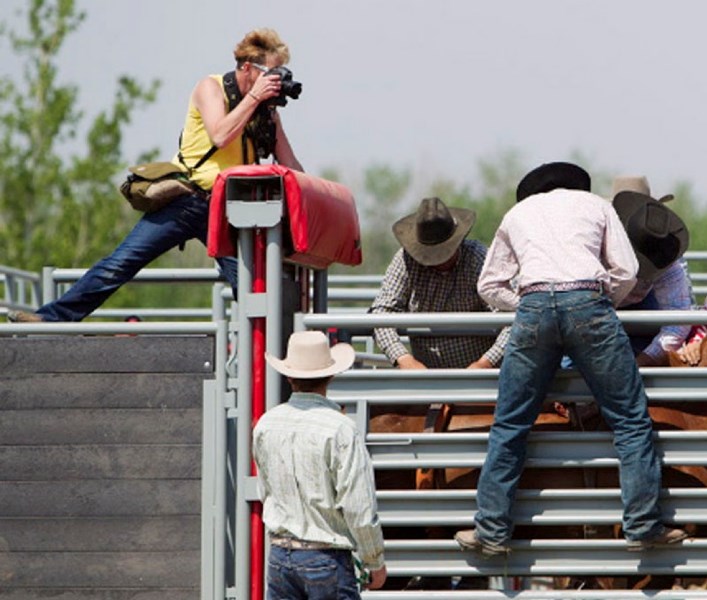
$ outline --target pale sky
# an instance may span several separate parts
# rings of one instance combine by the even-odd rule
[[[477,162],[516,149],[528,168],[552,160],[565,160],[576,150],[589,157],[591,167],[610,174],[647,174],[656,197],[668,193],[677,180],[692,181],[697,196],[707,201],[707,171],[702,167],[707,153],[707,77],[704,73],[707,3],[702,0],[392,0],[201,0],[76,0],[87,13],[87,21],[69,39],[60,62],[60,80],[81,83],[81,103],[89,116],[111,103],[118,75],[131,74],[145,82],[158,77],[164,82],[157,103],[138,115],[126,134],[127,161],[135,159],[139,151],[157,145],[166,159],[174,153],[191,89],[202,76],[232,69],[232,47],[253,27],[275,27],[291,48],[293,77],[304,84],[302,96],[280,111],[289,137],[305,169],[316,174],[326,167],[334,166],[353,177],[375,162],[412,169],[421,181],[443,176],[474,186]],[[4,19],[27,0],[1,0],[0,13]],[[13,72],[15,58],[0,65],[0,73]]]

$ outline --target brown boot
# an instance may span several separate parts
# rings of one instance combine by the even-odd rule
[[[655,546],[661,546],[673,544],[680,542],[688,537],[688,533],[681,529],[664,527],[662,531],[657,535],[646,539],[636,540],[627,540],[627,549],[630,551],[639,551],[651,548]]]
[[[39,314],[22,311],[20,310],[12,310],[7,312],[7,320],[12,323],[40,323],[44,321]]]
[[[504,544],[497,544],[484,541],[478,537],[476,530],[461,530],[456,533],[454,537],[455,540],[463,550],[468,550],[481,552],[483,556],[488,557],[503,555],[508,555],[511,551],[510,547]]]

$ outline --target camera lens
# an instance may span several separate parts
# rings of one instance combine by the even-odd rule
[[[285,94],[294,99],[297,99],[301,93],[302,89],[302,83],[293,81],[291,82],[283,82],[283,88],[282,88],[285,92]]]

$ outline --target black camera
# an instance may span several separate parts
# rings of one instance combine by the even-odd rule
[[[281,83],[281,89],[280,94],[276,97],[269,99],[267,103],[272,106],[285,106],[287,103],[287,97],[294,99],[298,98],[302,90],[302,83],[293,80],[292,72],[287,68],[283,66],[278,66],[267,71],[264,75],[276,75],[280,77]]]

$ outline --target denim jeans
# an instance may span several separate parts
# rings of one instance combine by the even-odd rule
[[[267,580],[268,584],[267,600],[360,600],[351,552],[346,550],[294,550],[273,546],[270,551]]]
[[[80,321],[100,306],[118,289],[152,261],[171,249],[195,237],[206,245],[209,205],[202,197],[187,195],[178,198],[157,212],[145,214],[111,255],[102,259],[94,265],[60,298],[41,307],[37,312],[45,321]],[[233,288],[234,296],[237,292],[237,261],[232,257],[217,259],[221,272]]]
[[[526,457],[527,436],[540,410],[548,388],[564,354],[571,358],[588,385],[614,435],[614,446],[620,461],[621,495],[624,509],[623,526],[625,538],[632,540],[648,538],[659,533],[662,527],[658,500],[661,484],[660,466],[652,440],[652,423],[647,410],[647,399],[628,338],[608,298],[592,291],[531,293],[521,298],[500,371],[498,399],[489,438],[487,456],[478,482],[476,526],[479,539],[491,544],[506,544],[512,535],[513,524],[511,514],[516,489]]]
[[[649,346],[660,330],[660,327],[656,327],[654,331],[649,333],[640,335],[636,334],[629,335],[629,339],[634,353],[636,355],[640,354],[645,348]],[[629,305],[620,307],[620,310],[660,310],[661,308],[655,295],[654,289],[652,290],[639,302]]]

